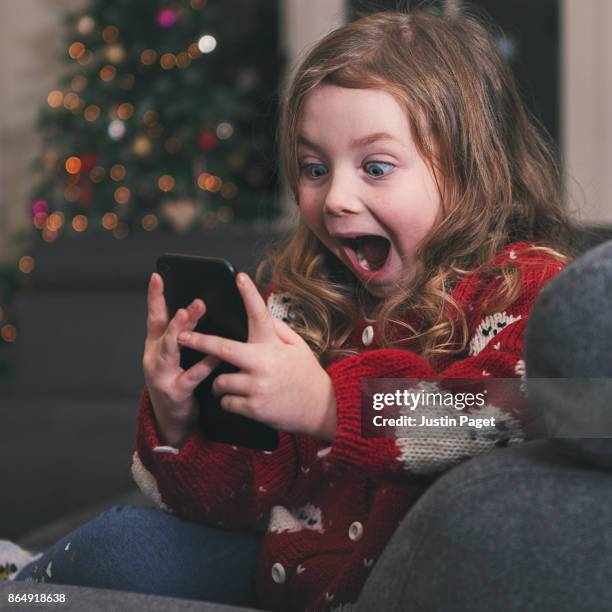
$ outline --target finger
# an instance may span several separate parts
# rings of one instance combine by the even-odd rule
[[[241,373],[228,373],[217,376],[214,381],[212,387],[213,394],[218,397],[219,396],[227,394],[240,395],[248,395],[253,387],[253,379],[249,374]]]
[[[295,344],[299,343],[304,342],[303,338],[293,330],[290,326],[280,319],[272,316],[273,323],[278,337],[284,342],[290,344]]]
[[[206,310],[206,306],[204,302],[200,299],[195,299],[187,308],[188,318],[183,327],[183,330],[191,331],[195,328],[200,318],[205,314]]]
[[[192,393],[196,387],[216,369],[221,362],[221,360],[213,355],[208,355],[179,375],[176,382],[178,388],[185,393]]]
[[[237,285],[242,297],[248,317],[248,326],[249,330],[248,339],[249,342],[255,342],[278,341],[271,315],[263,299],[254,283],[247,274],[242,272],[237,275]]]
[[[153,273],[149,282],[147,294],[147,308],[148,312],[147,321],[147,334],[154,339],[159,338],[164,332],[168,324],[168,312],[163,292],[163,279],[158,273]]]
[[[181,332],[178,337],[178,342],[182,345],[190,347],[203,353],[214,355],[236,366],[241,369],[249,371],[253,369],[261,358],[257,354],[262,352],[254,345],[217,336],[192,332]]]
[[[176,358],[180,350],[177,339],[178,334],[185,330],[193,330],[197,324],[198,320],[205,313],[205,304],[201,299],[196,299],[185,309],[179,309],[166,329],[165,335],[162,341],[160,353],[163,359]]]
[[[160,352],[160,356],[165,360],[176,357],[179,353],[180,348],[178,344],[177,337],[189,319],[189,316],[186,309],[180,307],[177,311],[167,327],[162,338]]]
[[[248,407],[248,401],[245,397],[234,395],[226,395],[221,398],[220,403],[221,407],[228,411],[248,417],[252,417],[250,409]]]

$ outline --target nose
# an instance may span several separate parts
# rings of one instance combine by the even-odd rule
[[[329,186],[324,199],[323,211],[327,214],[334,216],[340,216],[357,213],[361,211],[363,207],[358,196],[355,192],[355,187],[349,177],[336,172],[329,182]]]

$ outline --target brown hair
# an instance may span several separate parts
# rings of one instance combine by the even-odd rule
[[[468,342],[466,318],[449,293],[460,278],[476,269],[501,277],[500,299],[487,310],[502,309],[516,299],[521,287],[520,269],[511,262],[495,266],[492,261],[505,245],[520,239],[564,264],[574,255],[573,227],[561,204],[559,168],[549,144],[521,100],[509,66],[503,61],[492,34],[479,20],[470,15],[440,16],[421,10],[380,12],[360,18],[333,31],[313,47],[299,66],[283,102],[279,136],[282,169],[297,202],[299,174],[297,148],[298,128],[306,96],[321,83],[348,88],[376,88],[391,93],[407,114],[417,149],[431,169],[440,191],[442,215],[416,251],[422,265],[409,287],[381,302],[375,315],[384,324],[382,346],[404,345],[428,360],[437,354],[463,352]],[[294,298],[300,309],[291,323],[324,363],[359,352],[348,347],[364,288],[301,220],[288,239],[257,268],[257,283],[270,265],[272,282]],[[401,320],[407,308],[419,311],[422,324],[417,330]],[[390,321],[406,330],[406,337],[390,339],[385,332]],[[459,330],[460,342],[450,342]]]

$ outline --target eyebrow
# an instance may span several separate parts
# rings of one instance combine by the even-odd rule
[[[400,143],[397,139],[391,135],[385,132],[376,132],[353,140],[349,143],[351,148],[355,148],[364,146],[380,140],[390,140]],[[297,142],[317,150],[321,150],[319,146],[312,142],[302,135],[298,135]]]

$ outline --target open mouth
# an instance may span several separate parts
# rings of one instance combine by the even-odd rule
[[[363,235],[358,237],[342,239],[343,244],[353,251],[357,262],[362,269],[368,271],[375,271],[383,268],[388,258],[390,249],[390,241],[386,238],[376,235]]]

